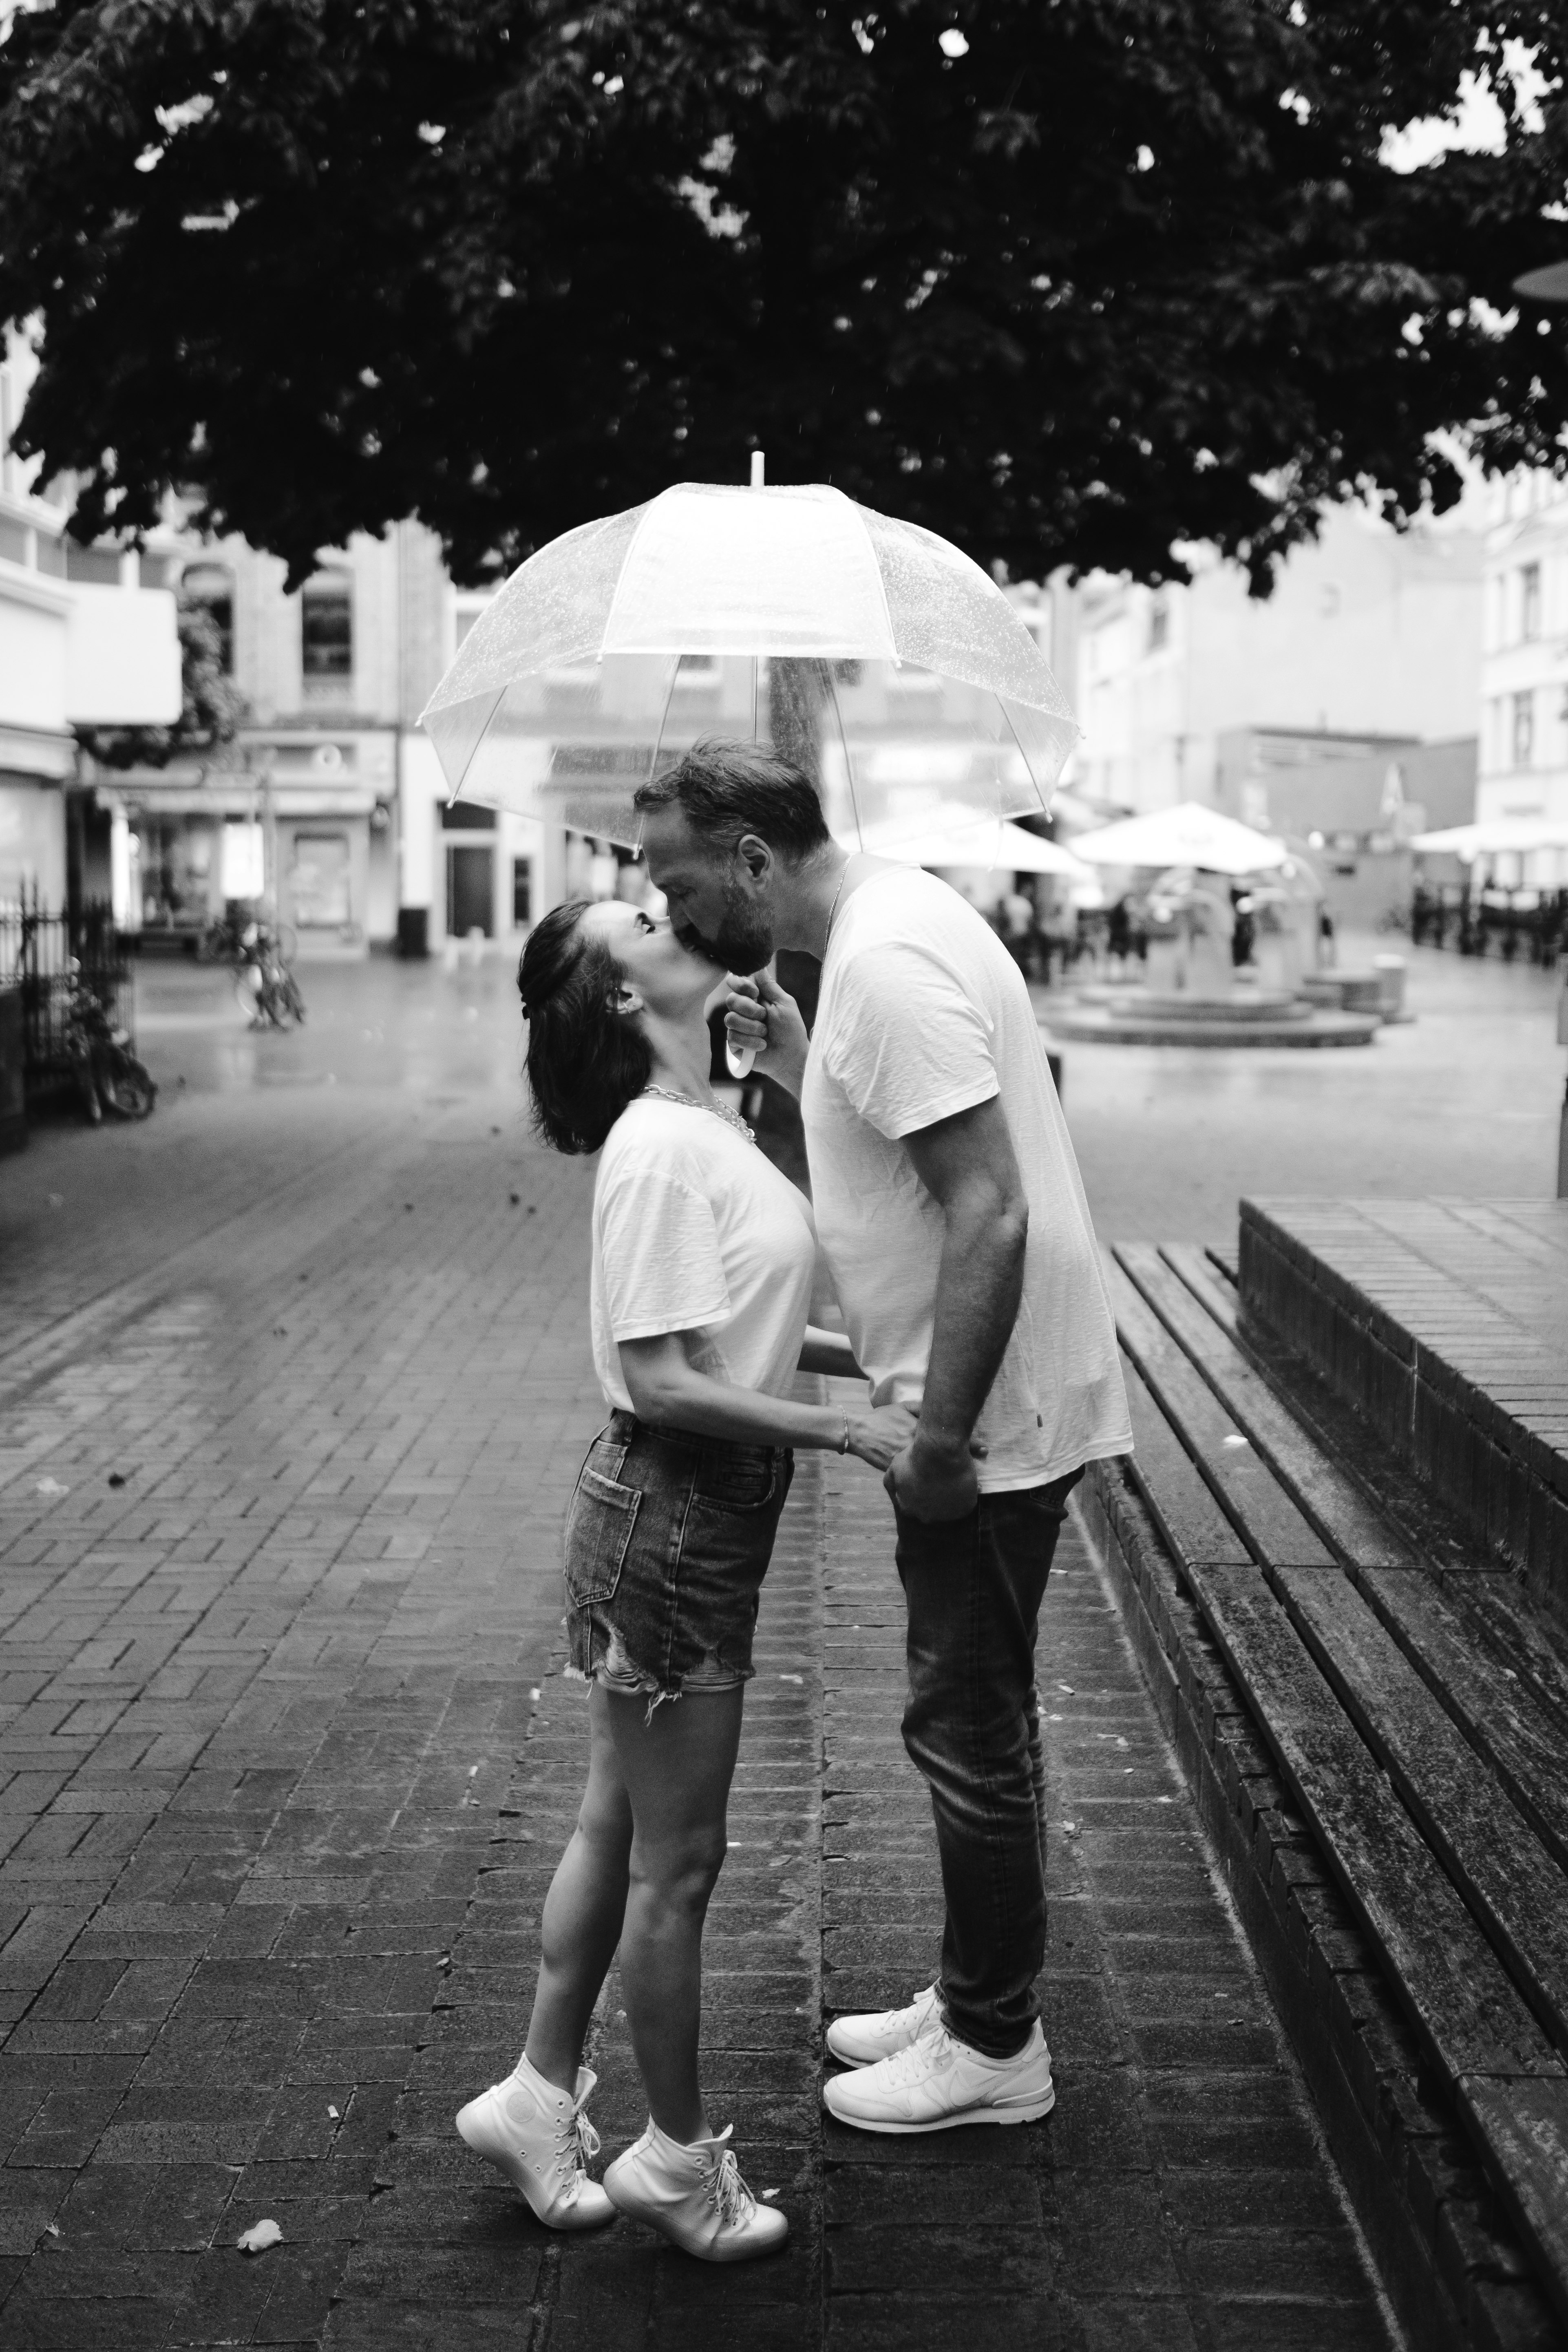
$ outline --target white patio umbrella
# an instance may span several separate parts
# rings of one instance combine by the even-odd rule
[[[763,740],[800,759],[818,779],[830,824],[860,839],[875,825],[884,839],[928,831],[937,804],[953,801],[973,819],[1044,810],[1077,727],[1036,640],[993,580],[936,534],[863,508],[827,485],[749,489],[691,483],[668,488],[645,506],[584,525],[545,546],[514,573],[469,633],[422,714],[453,795],[552,820],[634,845],[640,829],[630,802],[638,783],[701,735]],[[896,781],[875,782],[863,751],[893,735],[910,750]],[[937,712],[921,709],[918,679],[931,674],[949,683]],[[936,756],[923,777],[918,747],[928,739]]]
[[[1531,852],[1538,849],[1568,847],[1568,823],[1549,821],[1543,818],[1504,817],[1424,833],[1412,837],[1409,845],[1413,851],[1428,854],[1451,853],[1468,864],[1479,855]]]
[[[1238,876],[1284,866],[1289,854],[1283,844],[1204,804],[1190,801],[1150,815],[1123,820],[1098,831],[1074,836],[1071,848],[1078,857],[1093,864],[1161,868],[1186,867]]]
[[[972,867],[1014,873],[1024,872],[1057,875],[1081,881],[1090,870],[1069,851],[1006,820],[976,821],[973,812],[950,803],[939,803],[927,829],[910,835],[897,819],[889,826],[870,825],[858,844],[853,835],[844,836],[844,846],[858,846],[926,867]]]

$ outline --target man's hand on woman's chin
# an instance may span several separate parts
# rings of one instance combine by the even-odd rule
[[[892,1462],[883,1480],[887,1492],[904,1515],[931,1525],[964,1518],[976,1507],[979,1492],[973,1454],[984,1450],[970,1444],[953,1448],[921,1440],[920,1433]]]

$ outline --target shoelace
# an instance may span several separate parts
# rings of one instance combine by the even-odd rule
[[[938,2011],[933,2011],[914,2041],[883,2063],[888,2069],[887,2081],[902,2085],[911,2083],[932,2071],[933,2062],[952,2063],[954,2045]]]
[[[707,2178],[708,2196],[718,2210],[721,2223],[727,2226],[738,2226],[750,2219],[755,2206],[755,2201],[739,2171],[738,2161],[732,2148],[725,2146]]]
[[[585,2114],[579,2109],[572,2109],[558,2118],[555,2129],[556,2162],[569,2176],[568,2194],[574,2194],[584,2184],[588,2162],[599,2153],[601,2144],[599,2136]]]

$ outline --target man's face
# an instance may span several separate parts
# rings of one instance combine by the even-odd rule
[[[769,961],[775,949],[773,929],[763,887],[740,849],[726,853],[693,832],[682,810],[668,806],[647,812],[644,824],[643,848],[650,878],[666,898],[672,928],[682,944],[740,975],[757,971]]]

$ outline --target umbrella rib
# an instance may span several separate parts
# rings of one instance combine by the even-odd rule
[[[859,847],[864,848],[864,827],[861,820],[855,783],[853,762],[837,694],[837,684],[830,663],[825,665],[829,696],[833,708],[845,761],[846,781]]]
[[[482,747],[508,690],[504,686],[497,693],[491,709],[458,779],[453,784],[447,804],[448,808],[456,804],[470,770]]]
[[[672,656],[669,678],[655,735],[647,782],[653,780],[676,683],[679,676],[681,656],[678,654]]]
[[[1035,790],[1037,801],[1042,801],[1041,789],[1027,751],[1012,719],[1005,697],[997,692],[996,701],[1015,743],[1019,751],[1026,771]],[[1044,797],[1040,814],[1048,817],[1050,811],[1050,799],[1053,795],[1048,794]]]

